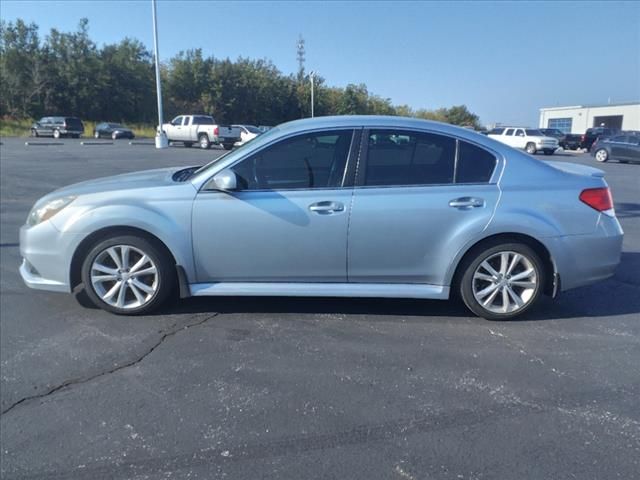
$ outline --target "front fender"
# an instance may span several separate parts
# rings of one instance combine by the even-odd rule
[[[161,240],[173,255],[177,263],[183,267],[188,278],[195,278],[195,272],[191,240],[191,201],[188,208],[184,207],[184,202],[177,202],[173,205],[163,205],[162,211],[150,205],[115,204],[89,208],[78,207],[62,218],[55,217],[51,220],[55,227],[62,232],[73,234],[76,239],[75,251],[82,241],[95,232],[106,228],[119,227],[133,227],[147,232]]]

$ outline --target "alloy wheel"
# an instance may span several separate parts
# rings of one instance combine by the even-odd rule
[[[608,158],[608,155],[606,150],[605,149],[601,149],[596,152],[595,157],[598,162],[606,162]]]
[[[139,308],[152,300],[158,289],[159,285],[158,269],[148,254],[138,248],[128,245],[115,245],[107,248],[98,254],[91,264],[90,277],[93,289],[102,300],[110,306],[122,309],[128,309]]]
[[[493,254],[480,263],[473,274],[472,290],[475,300],[486,310],[493,313],[500,314],[517,312],[527,306],[534,296],[539,285],[539,277],[532,261],[521,253],[510,251],[504,251]]]

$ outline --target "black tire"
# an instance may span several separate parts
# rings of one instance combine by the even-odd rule
[[[467,307],[478,316],[490,320],[510,320],[525,313],[537,303],[543,291],[546,279],[546,274],[543,263],[537,253],[529,246],[523,243],[498,241],[480,246],[465,256],[464,263],[460,266],[462,274],[458,287],[461,298]],[[479,303],[473,294],[474,282],[484,282],[473,277],[482,262],[501,252],[514,252],[526,258],[533,267],[537,282],[534,290],[527,299],[523,306],[514,311],[506,313],[501,313],[489,310]]]
[[[116,133],[114,131],[111,136],[112,140],[117,140],[118,138]]]
[[[98,308],[120,315],[137,315],[146,314],[158,308],[170,298],[175,289],[176,281],[176,270],[173,261],[163,247],[156,242],[137,235],[118,235],[99,242],[93,246],[83,261],[81,269],[81,276],[87,296]],[[150,258],[152,263],[156,268],[155,289],[142,305],[123,308],[106,303],[96,291],[91,280],[91,274],[92,266],[97,257],[102,254],[110,247],[129,246],[142,252]],[[129,298],[133,295],[132,287],[128,287]]]
[[[100,133],[97,131],[94,132],[94,137],[95,139],[99,139],[100,137]]]
[[[536,147],[534,143],[530,142],[525,146],[525,150],[528,154],[533,155],[537,152]]]
[[[53,138],[58,139],[61,137],[61,134],[59,130],[57,129],[56,128],[53,132]]]
[[[609,159],[609,155],[608,151],[604,148],[600,148],[602,149],[597,149],[594,153],[594,158],[595,158],[597,162],[604,163],[608,161]]]
[[[223,148],[226,150],[231,150],[233,148],[234,144],[230,144],[226,143],[228,144],[223,144]]]
[[[184,142],[184,147],[189,148],[191,148],[193,145],[193,143],[191,142]]]
[[[211,145],[210,140],[207,134],[203,133],[198,136],[198,142],[201,149],[209,149]]]
[[[31,129],[31,137],[37,137],[39,136],[37,130],[35,129]]]
[[[544,149],[544,154],[547,155],[552,155],[554,154],[554,150],[546,149],[545,151]]]

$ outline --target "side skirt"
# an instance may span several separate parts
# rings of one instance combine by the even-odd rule
[[[189,285],[191,296],[282,296],[337,297],[363,297],[396,298],[440,299],[445,300],[449,298],[450,287],[445,286],[422,284],[383,284],[377,283],[373,284],[359,283],[282,283],[278,282],[266,283],[230,282],[220,282],[216,283],[198,283]]]

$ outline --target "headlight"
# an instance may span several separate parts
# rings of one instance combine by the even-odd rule
[[[27,225],[34,226],[42,222],[51,218],[71,203],[76,197],[74,196],[67,196],[58,199],[52,200],[41,206],[36,205],[29,214],[27,220]]]

